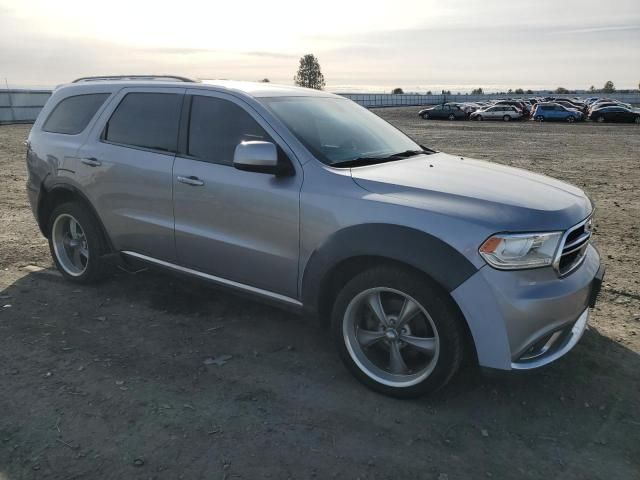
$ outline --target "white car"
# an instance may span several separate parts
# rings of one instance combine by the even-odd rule
[[[523,115],[521,111],[515,107],[507,105],[496,105],[480,110],[475,111],[470,115],[470,119],[475,120],[499,120],[508,121],[520,119]]]

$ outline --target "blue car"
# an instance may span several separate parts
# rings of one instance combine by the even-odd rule
[[[584,114],[577,110],[568,108],[562,105],[555,103],[540,103],[535,106],[531,116],[534,120],[541,121],[565,121],[571,123],[575,121],[579,121],[584,119]]]

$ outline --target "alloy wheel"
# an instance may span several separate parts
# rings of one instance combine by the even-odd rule
[[[354,297],[347,306],[342,325],[343,338],[351,358],[364,373],[375,381],[388,386],[399,387],[407,387],[420,383],[431,374],[437,363],[440,352],[440,340],[436,326],[425,308],[415,299],[403,292],[385,287],[376,287],[364,291]]]
[[[81,276],[86,270],[89,259],[89,250],[86,235],[80,223],[72,216],[66,213],[58,216],[55,220],[52,230],[52,239],[55,254],[60,265],[70,276]]]

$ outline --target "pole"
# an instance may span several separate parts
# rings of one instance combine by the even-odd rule
[[[15,114],[11,98],[11,93],[9,90],[8,81],[6,77],[5,78],[5,84],[7,92],[8,99],[10,111],[12,113],[10,114],[11,118],[10,121],[13,122],[15,121]]]

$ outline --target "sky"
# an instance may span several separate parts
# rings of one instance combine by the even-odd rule
[[[609,79],[619,88],[638,88],[640,77],[640,0],[376,0],[360,1],[330,0],[314,3],[285,0],[238,0],[233,2],[182,0],[0,0],[0,81],[14,87],[50,87],[88,75],[169,73],[200,79],[260,80],[265,77],[276,83],[292,84],[300,57],[309,52],[317,55],[329,90],[383,92],[399,86],[406,91],[441,90],[463,91],[480,86],[487,90],[531,89],[600,87]]]

